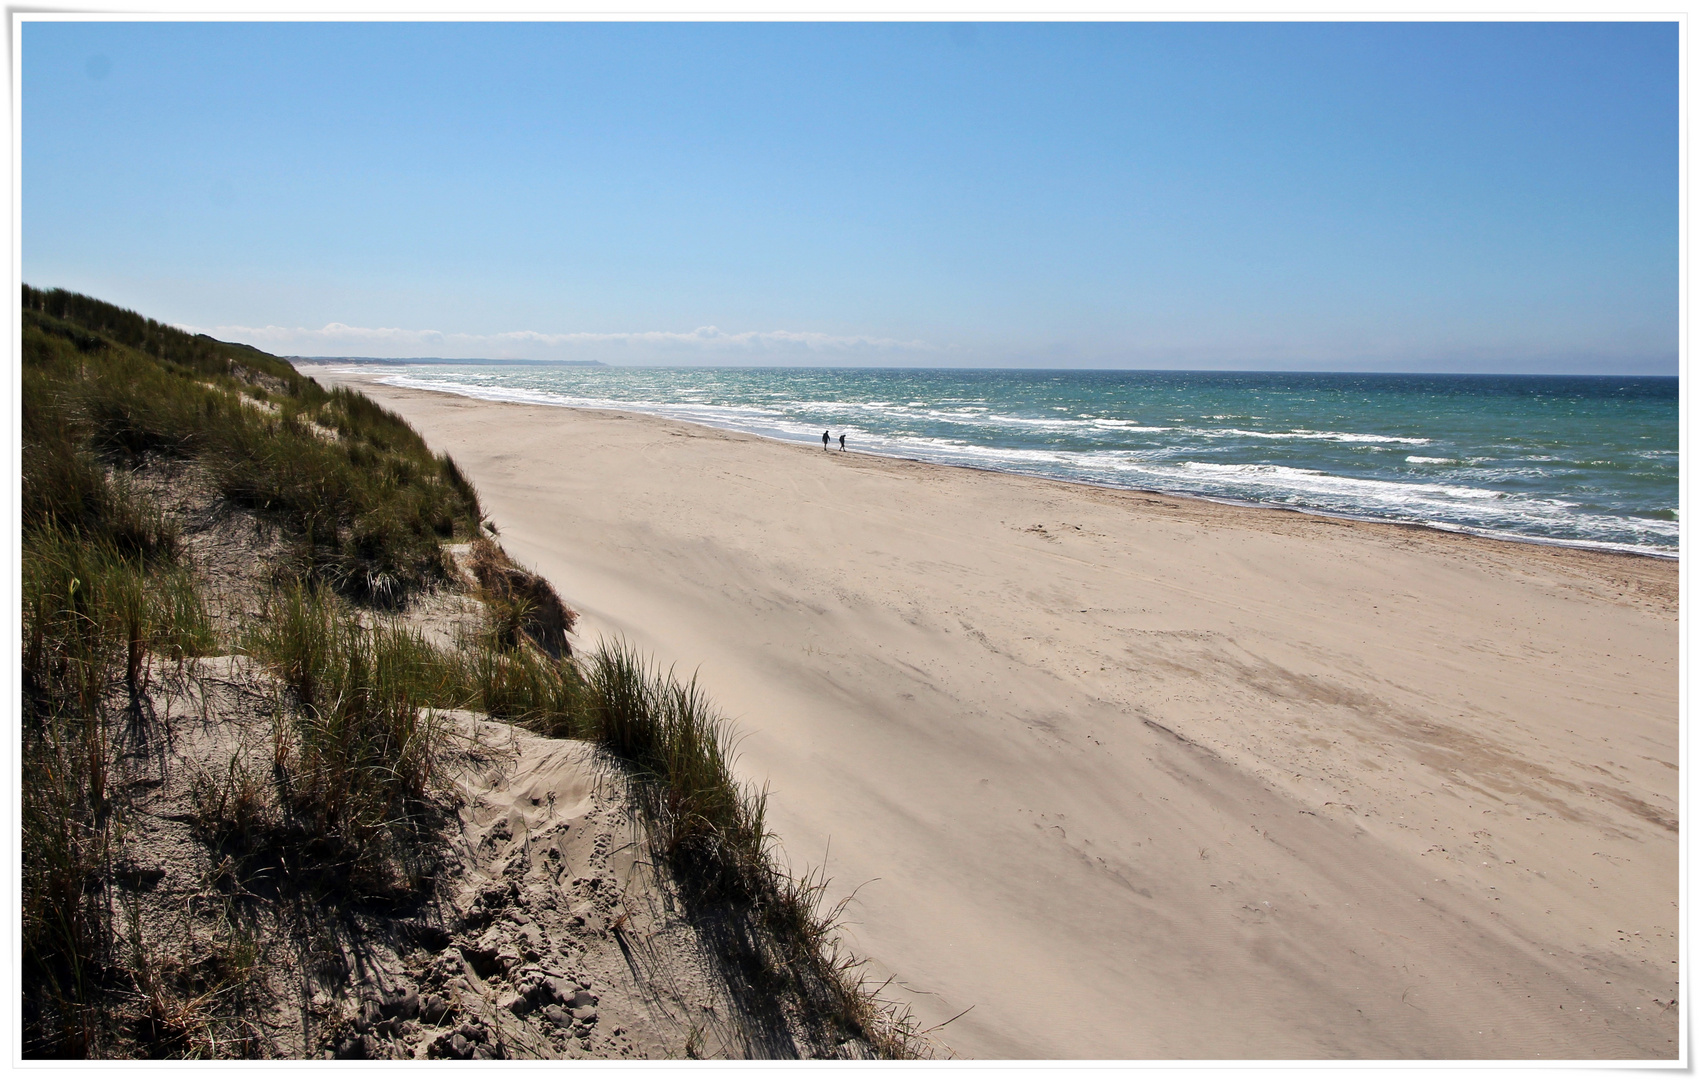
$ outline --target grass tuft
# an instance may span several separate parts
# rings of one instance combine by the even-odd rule
[[[490,616],[491,628],[501,649],[515,650],[523,636],[554,659],[571,654],[567,636],[576,625],[577,613],[567,607],[547,581],[516,566],[498,544],[486,537],[478,537],[471,542],[469,563]]]
[[[841,1028],[863,1036],[881,1058],[924,1057],[926,1044],[909,1013],[880,1000],[860,975],[861,962],[841,947],[839,933],[848,899],[829,909],[821,905],[828,880],[818,871],[794,878],[777,860],[766,821],[767,791],[738,782],[733,772],[734,742],[729,722],[712,707],[694,678],[684,683],[646,661],[632,645],[619,641],[604,643],[586,662],[589,736],[633,768],[641,809],[659,853],[678,871],[693,906],[735,910],[755,926],[756,934],[739,936],[756,942],[769,984],[793,987]]]
[[[459,694],[457,664],[413,629],[386,620],[368,628],[338,596],[310,585],[295,585],[275,594],[265,615],[246,640],[248,650],[276,670],[291,699],[288,725],[278,736],[272,757],[288,832],[311,850],[313,861],[344,876],[355,876],[371,894],[409,890],[420,884],[406,872],[412,864],[403,851],[427,830],[435,808],[429,796],[436,776],[441,724],[432,707],[455,702]],[[241,799],[220,797],[208,816],[245,835],[254,828],[241,814]]]

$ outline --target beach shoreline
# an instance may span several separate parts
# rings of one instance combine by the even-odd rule
[[[1180,490],[1053,476],[1006,466],[983,465],[970,462],[933,460],[922,456],[857,448],[852,452],[867,456],[943,467],[1016,476],[1087,487],[1203,501],[1219,505],[1292,512],[1322,518],[1423,529],[1493,541],[1584,550],[1679,561],[1679,549],[1663,550],[1641,545],[1537,535],[1454,523],[1410,520]],[[427,383],[385,381],[406,377],[404,372],[380,375],[359,369],[346,373],[378,385],[459,396],[497,404],[528,404],[548,408],[562,408],[645,416],[747,435],[781,444],[812,447],[812,437],[790,437],[730,424],[715,424],[698,419],[671,416],[664,412],[581,405],[569,402],[548,402],[532,399],[481,394],[465,387],[434,386]],[[327,372],[346,369],[334,364],[313,363],[313,369]],[[405,368],[405,363],[389,366]]]
[[[979,1058],[1455,1058],[1667,1060],[1675,1055],[1676,802],[1677,562],[1609,551],[1520,543],[1400,523],[1368,522],[862,454],[844,454],[642,414],[506,403],[390,386],[362,373],[302,366],[303,373],[351,384],[401,414],[473,479],[510,552],[549,579],[585,617],[582,641],[618,635],[688,672],[738,721],[744,776],[773,782],[772,823],[794,865],[828,863],[833,900],[857,888],[848,941],[930,1027],[972,1007],[937,1036],[951,1052]]]

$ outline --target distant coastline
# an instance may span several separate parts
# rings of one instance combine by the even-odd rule
[[[566,361],[522,359],[412,357],[306,356],[287,356],[290,362],[367,364],[386,365],[428,364],[465,364],[523,366],[606,367],[604,362],[592,360]]]

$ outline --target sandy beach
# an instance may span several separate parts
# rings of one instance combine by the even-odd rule
[[[582,615],[580,647],[619,634],[698,679],[742,732],[740,772],[771,787],[770,820],[794,868],[826,864],[834,899],[854,891],[845,940],[918,1016],[943,1051],[970,1058],[1200,1059],[1331,1058],[1673,1059],[1677,1053],[1678,567],[1674,561],[1509,543],[842,453],[631,414],[488,402],[376,384],[384,371],[302,367],[322,382],[354,385],[403,416],[472,478],[511,555],[548,578]]]

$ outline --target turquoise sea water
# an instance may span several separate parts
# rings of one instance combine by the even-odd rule
[[[851,450],[1106,485],[1267,504],[1352,517],[1417,523],[1508,538],[1674,555],[1678,544],[1678,403],[1676,378],[872,369],[587,368],[534,366],[408,365],[382,381],[490,399],[639,411],[792,441],[818,443],[822,430],[846,433]]]

